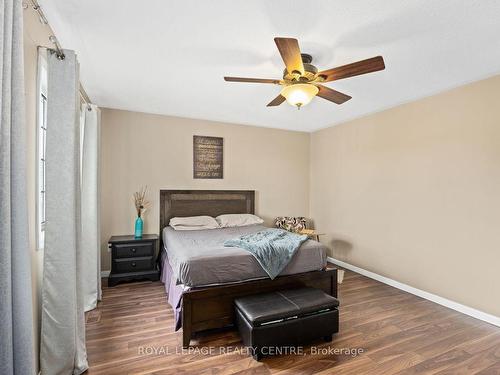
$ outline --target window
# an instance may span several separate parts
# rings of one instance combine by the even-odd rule
[[[37,245],[38,249],[44,249],[46,215],[45,217],[46,187],[46,145],[47,123],[47,74],[46,61],[43,50],[39,50],[38,67],[38,95],[37,134],[37,218]]]

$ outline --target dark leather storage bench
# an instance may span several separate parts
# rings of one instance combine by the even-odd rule
[[[242,297],[235,300],[235,304],[237,325],[244,345],[252,348],[254,358],[258,360],[263,355],[284,352],[284,348],[297,346],[319,338],[331,341],[333,334],[338,332],[338,309],[339,303],[337,299],[318,289],[310,288],[300,288],[269,293]]]

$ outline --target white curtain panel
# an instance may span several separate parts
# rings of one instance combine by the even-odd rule
[[[80,250],[81,236],[80,148],[79,66],[74,51],[64,50],[65,57],[62,61],[53,53],[47,53],[47,78],[48,84],[46,158],[46,217],[42,298],[42,317],[40,361],[42,375],[80,374],[88,368],[85,346],[85,327],[83,290],[84,266],[83,255]]]
[[[28,233],[25,148],[26,142],[24,114],[25,110],[24,102],[22,13],[21,0],[0,0],[0,7],[0,216],[0,373],[4,375],[17,374],[15,375],[34,374],[33,325],[31,272]]]
[[[93,105],[83,104],[81,108],[81,132],[82,136],[81,169],[81,216],[82,226],[81,247],[83,266],[82,265],[83,279],[82,290],[84,297],[84,310],[88,311],[93,309],[97,306],[97,302],[101,297],[100,256],[99,185],[100,130],[100,111],[97,106]]]

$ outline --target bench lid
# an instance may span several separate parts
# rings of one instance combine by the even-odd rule
[[[283,319],[306,314],[318,312],[322,310],[337,308],[340,302],[335,298],[318,289],[306,287],[303,288],[279,291],[256,295],[247,296],[235,299],[235,305],[249,322],[254,325],[276,320]]]

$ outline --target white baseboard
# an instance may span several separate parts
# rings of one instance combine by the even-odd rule
[[[110,273],[110,270],[105,270],[101,271],[101,275],[100,273],[101,278],[108,278]]]
[[[386,277],[361,268],[331,257],[327,257],[328,262],[334,263],[342,267],[383,283],[404,291],[415,295],[449,308],[470,316],[500,327],[500,317],[495,316],[459,303],[419,289]]]

